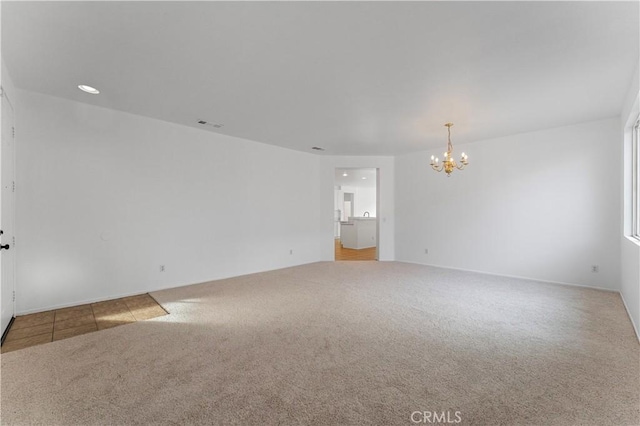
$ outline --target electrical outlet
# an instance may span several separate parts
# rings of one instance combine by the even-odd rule
[[[164,272],[165,270],[165,265],[160,265],[159,270],[161,271],[159,272]]]
[[[426,247],[424,250],[425,255],[426,254],[428,254],[428,250]]]
[[[293,249],[290,249],[290,253],[288,254],[292,255],[293,253]]]
[[[598,273],[599,271],[599,266],[597,265],[592,265],[591,270],[592,273]]]

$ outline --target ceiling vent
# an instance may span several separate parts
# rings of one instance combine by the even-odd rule
[[[319,147],[315,146],[311,148],[313,149],[311,150],[323,151],[326,149]]]
[[[198,124],[210,126],[215,128],[219,128],[223,127],[223,124],[212,123],[202,120],[198,120],[197,122]]]

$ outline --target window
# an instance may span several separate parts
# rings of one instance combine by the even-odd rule
[[[640,239],[640,116],[639,116],[633,128],[632,134],[632,185],[631,183],[632,191],[632,235],[636,238]]]

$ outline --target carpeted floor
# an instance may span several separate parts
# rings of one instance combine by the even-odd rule
[[[152,293],[171,315],[1,355],[1,424],[89,425],[98,424],[285,424],[344,425],[351,424],[410,425],[448,413],[448,420],[475,425],[587,425],[640,425],[640,347],[618,294],[607,292],[392,262],[325,262]]]

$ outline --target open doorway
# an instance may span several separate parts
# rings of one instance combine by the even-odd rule
[[[335,248],[335,260],[377,260],[378,246],[377,185],[377,168],[336,168],[334,182],[334,226]]]

